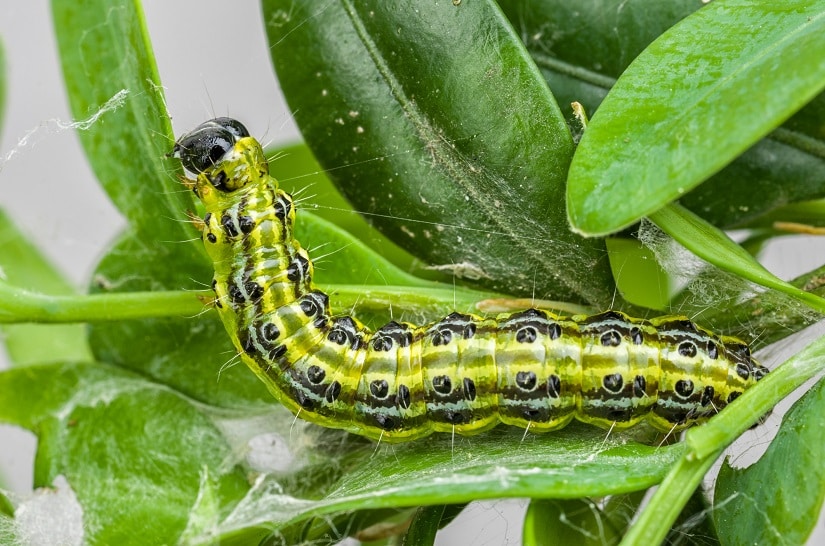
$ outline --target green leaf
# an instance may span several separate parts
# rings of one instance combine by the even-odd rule
[[[9,324],[2,327],[3,336],[7,352],[14,365],[22,366],[59,360],[88,360],[92,356],[85,340],[85,331],[81,325],[63,324],[55,325]],[[74,290],[68,282],[25,237],[16,227],[4,212],[0,210],[0,266],[3,288],[17,287],[52,294],[73,294]]]
[[[59,475],[65,477],[81,505],[86,542],[99,544],[152,544],[174,543],[188,525],[206,528],[225,517],[248,488],[244,473],[230,463],[232,452],[211,418],[198,407],[174,392],[123,371],[97,364],[39,366],[0,372],[0,420],[27,428],[37,433],[39,440],[35,471],[35,487],[49,487]],[[214,496],[220,502],[206,508],[201,504],[205,496]]]
[[[788,205],[777,209],[762,217],[757,221],[751,223],[746,227],[753,228],[760,228],[779,229],[775,223],[789,223],[800,224],[815,227],[825,227],[825,199],[819,199],[817,200],[805,201]],[[787,231],[788,235],[794,232]]]
[[[652,214],[650,219],[664,231],[698,256],[718,267],[736,274],[757,284],[783,292],[803,302],[817,311],[825,313],[825,299],[800,289],[774,276],[746,251],[730,239],[725,233],[709,224],[691,212],[678,205],[669,205]]]
[[[302,210],[295,224],[295,236],[310,253],[316,268],[316,282],[326,284],[396,285],[426,287],[441,286],[435,283],[423,280],[400,270],[358,239],[338,226]]]
[[[448,506],[444,505],[433,505],[419,508],[413,517],[408,531],[405,535],[401,546],[432,546],[435,542],[436,535],[441,526],[441,522]]]
[[[401,269],[409,271],[412,267],[413,257],[375,229],[363,217],[353,210],[351,205],[340,193],[315,159],[310,150],[305,144],[296,144],[275,149],[267,149],[266,153],[270,160],[271,173],[277,178],[282,188],[298,200],[299,206],[334,224],[374,250]]]
[[[574,2],[566,0],[499,0],[502,9],[514,25],[568,118],[573,115],[570,103],[577,100],[592,117],[609,90],[635,57],[660,35],[704,4],[693,0],[677,0],[653,3],[647,0],[585,0]],[[681,198],[681,204],[715,225],[722,227],[738,226],[786,203],[825,196],[825,94],[820,94],[778,129],[759,142],[705,182]]]
[[[647,46],[671,27],[704,5],[693,0],[673,0],[666,2],[651,2],[647,0],[580,0],[576,2],[565,0],[499,0],[499,5],[518,33],[557,99],[562,110],[569,119],[574,113],[570,105],[574,101],[581,103],[590,115],[595,112],[615,81]]]
[[[545,498],[576,498],[584,496],[600,496],[642,490],[658,482],[684,451],[684,444],[662,447],[648,446],[632,442],[626,436],[614,433],[607,439],[585,426],[573,425],[548,435],[525,436],[523,431],[500,428],[473,438],[453,438],[441,434],[423,440],[376,450],[372,443],[338,445],[336,432],[325,431],[323,437],[329,446],[337,446],[336,467],[342,470],[340,477],[332,478],[326,472],[323,490],[314,490],[314,496],[286,492],[267,481],[257,484],[241,505],[244,518],[226,522],[220,527],[224,531],[267,522],[277,529],[283,529],[309,518],[355,510],[468,502],[472,500],[520,497]],[[320,468],[331,469],[330,463],[323,463]]]
[[[14,508],[12,504],[5,494],[0,490],[0,533],[3,533],[4,524],[2,521],[3,516],[13,516],[14,512]],[[0,534],[0,539],[4,535]]]
[[[610,523],[606,523],[601,509],[590,499],[572,499],[570,500],[535,500],[531,502],[524,521],[523,540],[525,546],[549,546],[558,544],[577,545],[604,545],[615,544],[621,535]]]
[[[564,182],[573,144],[556,102],[515,35],[493,1],[422,3],[411,0],[391,4],[374,0],[322,4],[310,1],[265,0],[263,4],[270,49],[282,88],[308,144],[343,193],[388,236],[428,263],[472,275],[483,286],[513,294],[587,302],[607,307],[615,293],[602,241],[585,241],[569,232],[563,206]]]
[[[626,300],[635,304],[662,311],[669,310],[668,306],[671,298],[671,280],[660,264],[655,260],[655,256],[651,250],[635,239],[614,237],[606,240],[607,248],[611,255],[611,264],[618,287]]]
[[[825,443],[821,440],[825,434],[825,383],[821,380],[800,399],[783,418],[779,433],[759,461],[744,469],[736,469],[727,461],[723,464],[716,484],[713,516],[723,544],[804,544],[816,524],[825,496],[825,468],[822,464],[825,453]]]
[[[726,228],[748,227],[743,224],[760,218],[765,214],[791,203],[822,197],[825,193],[825,134],[817,141],[800,133],[794,133],[782,126],[749,149],[732,163],[679,200],[682,205],[715,225]],[[825,105],[825,95],[819,95],[814,102]],[[812,102],[798,114],[805,114],[814,103]],[[825,126],[825,115],[820,114],[821,122]]]
[[[165,158],[174,141],[154,58],[140,5],[134,0],[95,0],[79,4],[71,0],[52,0],[52,6],[59,51],[73,116],[84,121],[77,123],[78,133],[95,174],[114,203],[136,229],[151,239],[154,246],[169,247],[166,252],[198,254],[202,249],[191,241],[195,232],[183,220],[185,211],[194,209],[191,192],[185,191],[174,175],[181,172],[178,162]],[[179,290],[181,284],[167,287]]]
[[[798,1],[784,2],[781,7],[750,0],[724,0],[711,3],[676,26],[649,46],[631,65],[605,99],[588,128],[571,165],[568,195],[568,212],[575,229],[594,236],[616,231],[651,213],[699,184],[797,111],[825,87],[825,62],[818,52],[825,48],[825,2]]]

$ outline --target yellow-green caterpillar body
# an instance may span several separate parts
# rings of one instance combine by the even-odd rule
[[[271,175],[261,146],[237,120],[217,117],[178,139],[172,154],[197,178],[192,183],[206,210],[202,237],[215,268],[213,287],[220,316],[243,361],[263,380],[278,401],[305,420],[384,441],[404,441],[424,437],[435,431],[475,434],[501,422],[539,432],[559,429],[575,419],[606,428],[624,429],[645,420],[663,432],[677,431],[708,419],[763,377],[769,371],[752,359],[747,345],[735,338],[715,335],[683,317],[665,316],[650,320],[635,319],[615,311],[565,318],[537,308],[491,318],[456,313],[422,327],[393,321],[372,333],[351,316],[332,315],[327,295],[312,286],[313,266],[306,252],[293,237],[294,203]]]

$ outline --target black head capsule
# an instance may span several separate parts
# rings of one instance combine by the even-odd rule
[[[203,123],[190,132],[179,138],[169,156],[179,158],[185,169],[193,173],[198,174],[216,165],[233,147],[236,142],[242,138],[249,136],[247,129],[239,122],[231,118],[221,117]]]
[[[240,121],[227,117],[218,117],[203,123],[201,126],[208,124],[214,124],[219,126],[233,134],[237,140],[250,136],[250,134],[246,127]]]

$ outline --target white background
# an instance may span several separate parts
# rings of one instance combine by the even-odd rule
[[[73,131],[59,129],[56,121],[71,122],[60,69],[48,1],[39,0],[26,2],[4,2],[0,8],[0,33],[7,59],[7,97],[0,141],[0,205],[80,290],[84,288],[97,259],[125,223],[97,185]],[[144,0],[144,8],[176,135],[215,115],[229,115],[244,121],[251,133],[272,144],[300,139],[274,77],[257,2],[179,1]],[[519,543],[521,503],[496,503],[487,514],[469,513],[465,527],[452,526],[438,536],[441,544],[515,544]],[[34,436],[16,428],[0,425],[0,474],[4,485],[23,495],[31,491]],[[800,238],[793,244],[770,247],[768,260],[774,272],[786,279],[821,264],[825,255],[825,243]],[[6,365],[5,355],[0,354],[0,369]],[[18,141],[28,135],[27,143],[19,146]]]

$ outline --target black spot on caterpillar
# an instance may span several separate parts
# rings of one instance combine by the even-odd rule
[[[769,372],[752,359],[747,345],[735,338],[715,335],[683,317],[665,316],[649,320],[635,319],[616,311],[566,318],[537,308],[491,318],[454,313],[436,322],[420,326],[392,321],[372,333],[350,316],[332,316],[327,295],[312,287],[313,264],[293,235],[294,209],[292,199],[271,175],[261,146],[238,121],[217,117],[178,139],[172,153],[196,178],[191,184],[206,208],[202,238],[215,267],[214,286],[218,311],[241,357],[282,404],[308,421],[385,441],[413,440],[437,431],[475,434],[502,422],[540,432],[558,429],[575,419],[606,428],[624,429],[645,420],[663,432],[676,431],[707,420]]]

